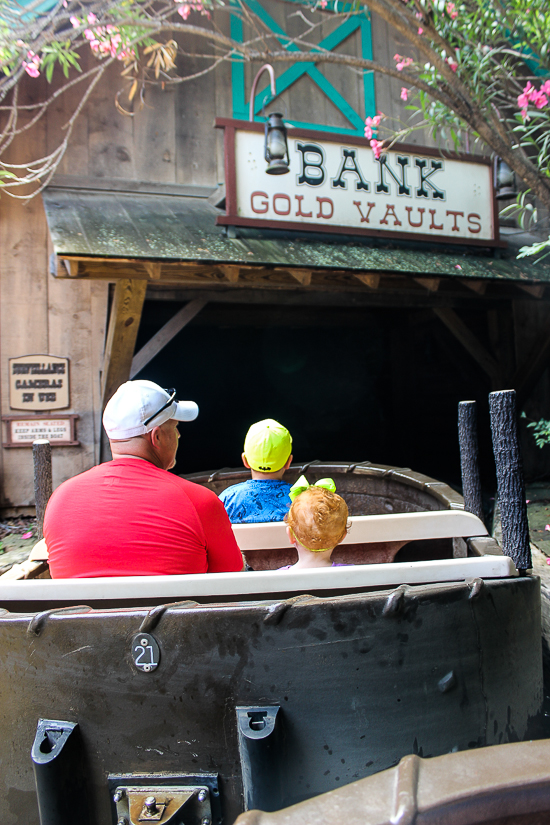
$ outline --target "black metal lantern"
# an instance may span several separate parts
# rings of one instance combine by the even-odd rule
[[[503,159],[496,157],[494,161],[494,178],[495,196],[497,200],[509,199],[517,196],[518,193],[515,173]]]
[[[267,174],[276,175],[285,174],[289,172],[289,159],[287,139],[287,132],[282,115],[279,113],[270,113],[265,124],[265,156],[268,166],[266,170]]]

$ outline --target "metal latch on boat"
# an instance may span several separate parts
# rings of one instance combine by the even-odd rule
[[[212,817],[209,788],[205,786],[128,786],[117,786],[112,797],[116,807],[117,825],[143,825],[143,823],[161,823],[161,825],[182,825],[185,818],[185,825],[212,825]]]

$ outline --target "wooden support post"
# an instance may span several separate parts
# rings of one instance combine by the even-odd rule
[[[413,280],[426,289],[431,292],[435,292],[438,290],[441,278],[433,278],[415,277]]]
[[[496,381],[499,373],[498,365],[496,361],[479,341],[477,338],[453,310],[449,308],[439,308],[435,307],[433,311],[482,368],[490,377],[493,382]]]
[[[189,302],[172,317],[139,351],[132,359],[130,374],[130,380],[141,371],[206,305],[206,301],[195,300]]]
[[[475,515],[483,521],[483,512],[479,466],[479,457],[477,427],[477,410],[475,401],[461,401],[458,406],[458,427],[460,451],[462,484],[465,509]]]
[[[49,440],[43,439],[33,441],[34,486],[34,491],[36,512],[37,540],[43,539],[43,523],[46,506],[52,494],[52,475],[51,446]]]
[[[518,570],[523,571],[531,569],[532,565],[522,462],[519,444],[516,411],[516,394],[513,389],[489,393],[489,400],[493,446],[497,476],[497,487],[502,526],[503,552],[512,558]]]
[[[550,360],[550,333],[546,331],[539,336],[529,355],[519,367],[512,379],[511,384],[515,389],[517,393],[517,402],[520,409],[523,406],[530,393],[540,379]]]
[[[374,290],[378,289],[381,277],[379,273],[370,273],[362,274],[354,273],[355,277],[364,284],[370,288]]]
[[[102,382],[102,410],[120,385],[129,379],[131,367],[147,286],[147,280],[121,279],[116,284],[106,341]]]

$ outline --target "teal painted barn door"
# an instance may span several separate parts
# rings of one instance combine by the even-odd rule
[[[276,93],[280,95],[302,77],[307,76],[328,98],[349,124],[348,129],[337,126],[329,126],[323,123],[307,122],[294,119],[291,112],[284,118],[288,123],[296,127],[363,136],[364,130],[364,119],[325,76],[320,68],[311,63],[296,63],[279,75],[276,80]],[[321,49],[332,51],[358,30],[360,33],[363,58],[372,59],[372,43],[370,19],[362,13],[349,16],[329,35],[318,44]],[[249,102],[246,96],[244,63],[236,59],[232,66],[233,117],[237,119],[248,120],[249,114]],[[288,36],[258,0],[246,0],[246,5],[277,38],[281,44],[290,52],[299,50],[298,46],[288,42]],[[365,110],[366,115],[372,116],[376,113],[374,82],[373,72],[363,72],[363,87]],[[255,120],[263,121],[262,110],[272,99],[269,83],[256,94],[254,104]],[[239,15],[231,14],[231,37],[241,43],[244,39],[243,22]],[[351,71],[345,67],[341,67],[340,71]]]

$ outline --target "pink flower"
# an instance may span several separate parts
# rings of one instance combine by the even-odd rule
[[[186,4],[182,6],[177,10],[184,20],[186,20],[189,16],[191,10],[189,5]]]
[[[549,531],[550,533],[550,525],[548,524],[544,527],[545,531]]]
[[[397,61],[396,70],[401,71],[414,63],[413,58],[405,58],[397,54],[394,56],[394,60]]]
[[[462,269],[461,265],[457,264],[455,265],[455,269],[459,270],[463,270]]]
[[[546,80],[541,87],[541,91],[545,94],[550,96],[550,80]]]
[[[400,96],[403,101],[407,101],[408,99],[408,89],[404,87],[402,87],[401,91]]]
[[[80,26],[80,22],[79,18],[73,15],[73,16],[70,17],[70,22],[74,28],[78,28]]]
[[[370,146],[372,149],[376,159],[379,159],[380,156],[385,147],[383,142],[375,139],[370,139]]]
[[[321,0],[320,4],[323,9],[328,5],[328,0]]]
[[[89,13],[87,16],[87,22],[91,25],[95,24],[97,22],[97,18],[95,14],[93,13]]]
[[[22,539],[26,539],[31,538],[33,534],[32,531],[31,531],[24,533],[21,537]]]
[[[24,69],[28,75],[34,78],[38,77],[41,74],[34,63],[29,64],[23,61],[23,65]]]
[[[423,16],[421,12],[416,12],[415,15],[416,19],[421,20],[423,19]]]
[[[418,35],[422,35],[423,33],[423,28],[419,27],[418,30]]]
[[[447,3],[446,8],[447,12],[451,18],[452,19],[456,19],[458,16],[458,11],[457,11],[454,3],[451,2]]]
[[[456,73],[458,67],[458,63],[451,57],[448,58],[444,61],[448,64],[452,71]]]

